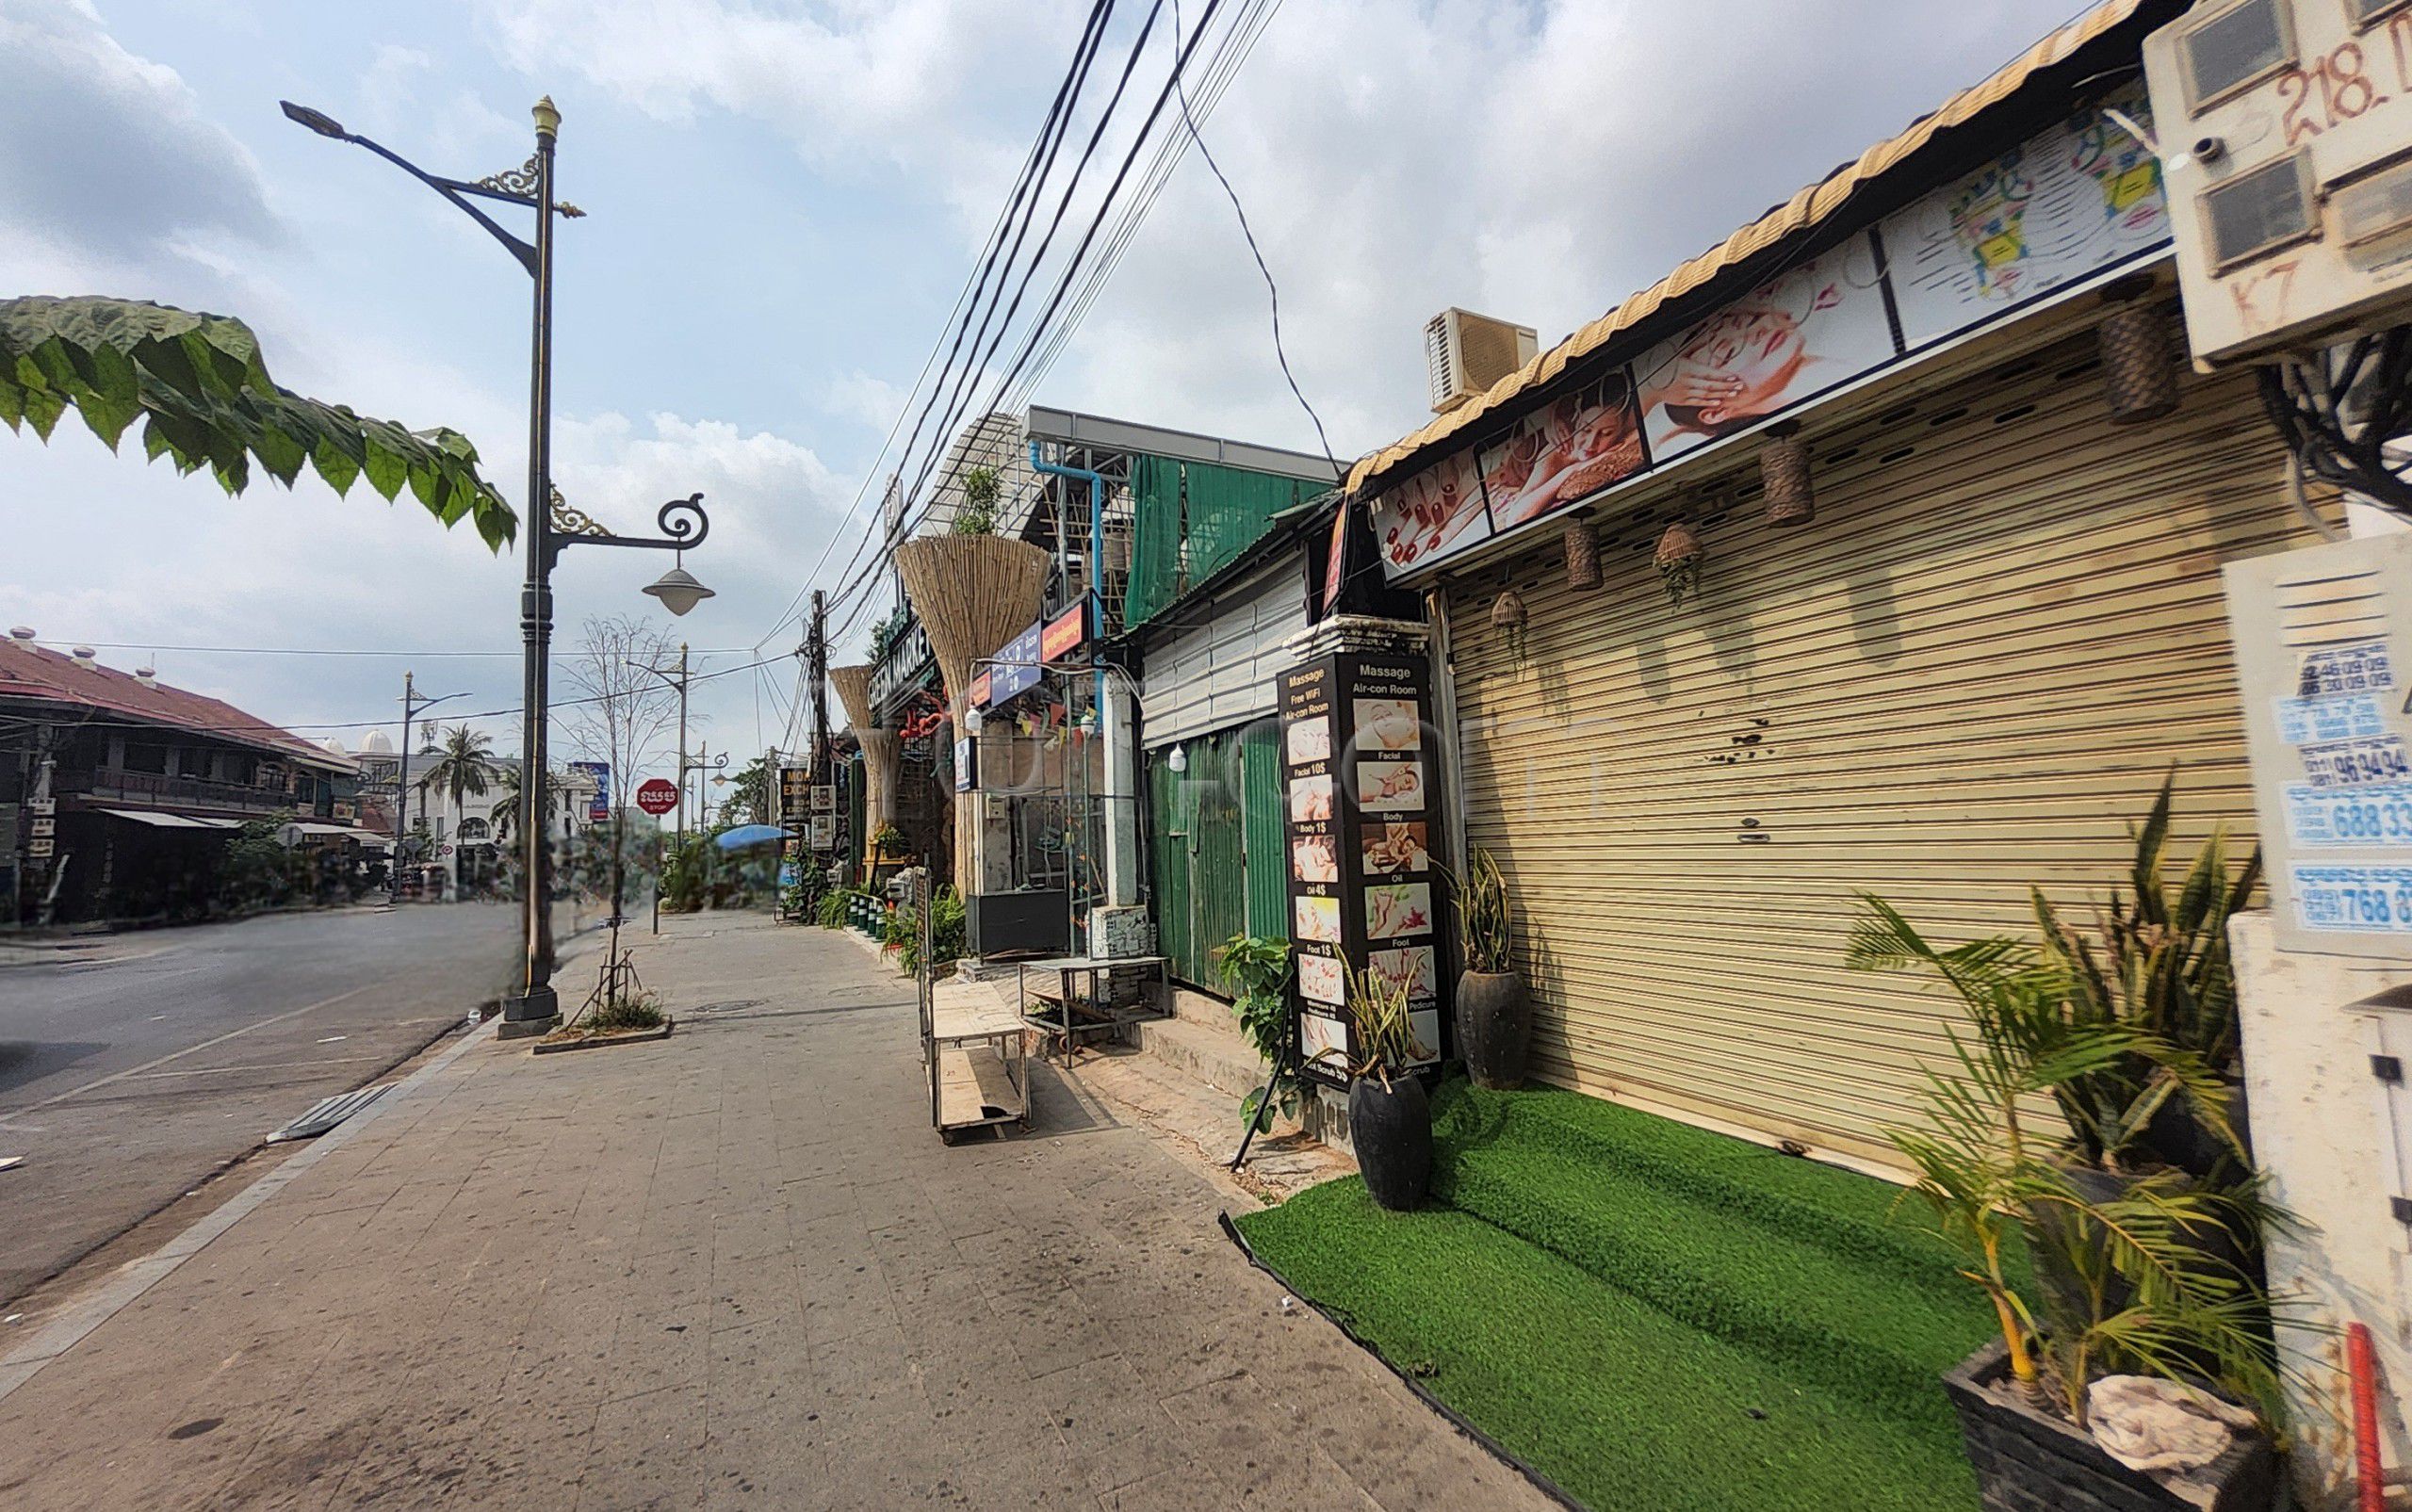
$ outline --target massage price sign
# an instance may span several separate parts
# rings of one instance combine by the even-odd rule
[[[2275,930],[2284,949],[2412,960],[2412,536],[2388,534],[2233,561],[2224,568]]]
[[[1437,817],[1433,794],[1440,743],[1431,723],[1427,668],[1420,653],[1349,652],[1320,657],[1283,674],[1279,692],[1292,940],[1296,973],[1299,1051],[1307,1075],[1341,1086],[1358,1052],[1346,1016],[1348,982],[1357,972],[1409,986],[1410,1014],[1424,1065],[1439,1061],[1442,1050],[1436,890],[1430,845]]]

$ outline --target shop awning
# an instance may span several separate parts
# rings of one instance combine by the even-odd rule
[[[104,808],[96,810],[107,816],[160,828],[227,830],[239,828],[238,822],[231,820],[208,819],[154,810],[130,810]]]

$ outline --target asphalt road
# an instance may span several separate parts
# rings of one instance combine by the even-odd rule
[[[0,1156],[23,1155],[24,1163],[0,1173],[0,1303],[13,1299],[184,1193],[321,1098],[370,1082],[513,984],[516,913],[505,904],[454,903],[269,917],[236,923],[112,936],[57,964],[0,964]]]

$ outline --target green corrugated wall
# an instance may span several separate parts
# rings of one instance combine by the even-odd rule
[[[1234,934],[1286,935],[1287,885],[1282,867],[1282,819],[1275,725],[1263,721],[1260,729],[1226,731],[1186,741],[1188,771],[1175,774],[1164,750],[1151,755],[1149,765],[1151,873],[1159,949],[1169,960],[1171,976],[1191,985],[1220,991],[1214,952]]]
[[[1243,820],[1247,865],[1247,871],[1248,934],[1287,939],[1290,933],[1288,875],[1284,860],[1284,824],[1279,723],[1268,718],[1245,726],[1242,742],[1243,776]]]

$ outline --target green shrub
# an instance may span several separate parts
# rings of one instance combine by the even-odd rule
[[[1216,976],[1234,995],[1232,1008],[1242,1032],[1261,1057],[1270,1064],[1278,1064],[1288,1045],[1291,1028],[1289,1000],[1284,990],[1292,968],[1288,940],[1237,934],[1214,951]],[[1285,1115],[1294,1113],[1296,1105],[1296,1077],[1284,1074],[1273,1090],[1277,1105]],[[1258,1093],[1251,1093],[1242,1099],[1242,1117],[1253,1118],[1258,1110]]]
[[[932,950],[931,963],[935,967],[950,965],[964,953],[966,941],[966,908],[962,896],[951,885],[939,889],[931,905]],[[908,975],[918,975],[922,963],[920,950],[918,911],[911,906],[904,905],[889,909],[884,917],[882,938],[884,951],[896,952],[900,968]]]

